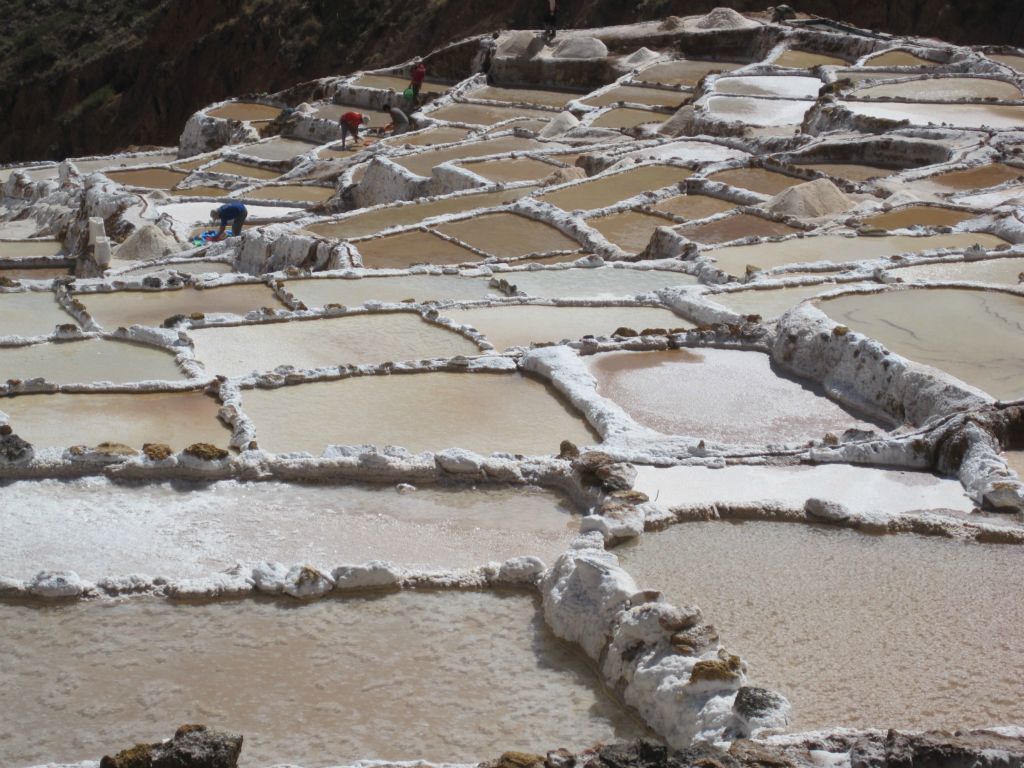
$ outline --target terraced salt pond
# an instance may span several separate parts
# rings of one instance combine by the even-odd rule
[[[514,158],[484,161],[462,164],[463,168],[495,183],[503,183],[536,180],[545,178],[555,172],[559,166],[554,165],[531,158]]]
[[[353,84],[359,87],[372,88],[395,91],[401,93],[410,85],[410,79],[391,75],[363,74],[354,80]],[[421,94],[442,94],[448,91],[451,86],[426,80],[421,85]]]
[[[956,77],[949,77],[876,84],[858,89],[855,93],[859,98],[903,98],[919,101],[949,101],[961,99],[977,99],[1018,100],[1023,97],[1020,88],[1010,83],[993,79]]]
[[[964,261],[935,263],[891,270],[890,274],[907,282],[919,280],[936,281],[973,281],[1011,286],[1020,286],[1021,276],[1024,272],[1024,257],[1011,257],[973,261]]]
[[[582,96],[580,92],[574,92],[540,89],[515,88],[490,85],[470,91],[467,96],[474,99],[486,100],[519,104],[533,104],[561,108],[570,100]]]
[[[720,171],[708,176],[709,180],[745,189],[768,196],[773,196],[803,182],[803,179],[776,172],[754,167],[745,167]]]
[[[598,95],[581,100],[585,104],[597,107],[611,106],[620,102],[676,109],[689,98],[689,94],[680,91],[646,87],[618,85]]]
[[[897,121],[906,120],[915,125],[944,124],[966,128],[978,128],[987,127],[998,130],[1017,129],[1024,128],[1024,106],[989,104],[898,103],[887,102],[846,101],[842,104],[854,114]]]
[[[822,172],[830,176],[851,181],[867,181],[895,174],[900,169],[895,169],[872,165],[851,163],[807,163],[800,166]]]
[[[65,250],[61,241],[51,240],[0,240],[0,258],[24,258],[54,256],[60,254]]]
[[[731,275],[743,276],[748,265],[761,269],[770,269],[792,264],[826,261],[840,263],[884,258],[903,253],[923,252],[938,249],[966,249],[976,244],[992,249],[1004,244],[1000,238],[986,233],[953,233],[927,236],[895,235],[876,237],[847,237],[836,235],[826,235],[747,245],[728,246],[705,252],[714,260],[718,268]]]
[[[568,501],[552,492],[530,487],[451,488],[428,486],[400,494],[393,486],[221,482],[200,485],[189,483],[113,483],[100,477],[77,480],[18,481],[5,485],[5,536],[0,539],[0,576],[31,579],[41,568],[70,569],[89,581],[139,572],[169,578],[207,577],[241,562],[277,561],[289,565],[304,563],[329,571],[340,564],[383,560],[407,568],[471,568],[520,556],[536,556],[550,563],[564,551],[579,525],[579,516]]]
[[[677,60],[669,62],[659,63],[644,69],[637,74],[635,79],[640,82],[678,86],[695,86],[703,77],[712,72],[724,73],[742,67],[744,63],[725,61],[691,60]]]
[[[434,264],[441,265],[480,261],[486,258],[430,231],[414,230],[408,232],[355,242],[363,266],[372,269],[404,269],[417,264]]]
[[[217,418],[219,402],[199,392],[179,393],[108,394],[56,394],[22,395],[2,400],[2,411],[8,414],[14,432],[37,448],[82,445],[95,446],[105,442],[120,443],[139,450],[145,443],[166,443],[178,451],[196,442],[205,442],[226,448],[231,433]]]
[[[244,199],[283,200],[294,201],[321,202],[329,199],[335,195],[336,191],[333,187],[326,187],[302,185],[278,185],[258,188],[244,193],[240,196]]]
[[[455,238],[462,242],[499,258],[514,258],[535,254],[542,254],[558,251],[577,250],[580,246],[577,242],[549,224],[510,213],[493,213],[441,224],[433,228],[438,232]]]
[[[836,321],[879,341],[892,351],[917,362],[936,367],[997,398],[1012,399],[1024,396],[1024,357],[1018,353],[1024,340],[1024,297],[994,291],[943,289],[920,289],[845,296],[822,301],[819,307]]]
[[[221,106],[208,111],[209,116],[225,119],[255,122],[270,121],[279,116],[282,111],[280,108],[253,102],[230,102]]]
[[[622,107],[612,109],[606,112],[593,121],[592,125],[597,128],[630,129],[641,125],[660,124],[666,121],[670,115],[648,110]]]
[[[671,226],[673,222],[665,218],[636,211],[626,211],[605,216],[588,219],[586,223],[598,231],[607,239],[627,252],[635,254],[644,250],[647,246],[656,229],[662,226]]]
[[[411,300],[418,302],[464,299],[484,299],[490,294],[498,294],[497,290],[488,288],[488,279],[443,275],[404,275],[396,277],[365,277],[357,279],[331,278],[288,281],[287,288],[300,301],[311,307],[322,307],[328,304],[339,304],[345,306],[358,306],[368,301],[399,303]]]
[[[230,263],[197,260],[189,262],[179,262],[147,265],[128,270],[126,274],[141,275],[168,270],[194,275],[211,274],[228,274],[234,271]]]
[[[57,325],[75,324],[73,318],[62,309],[52,292],[22,291],[20,292],[0,292],[0,336],[14,336],[29,337],[53,334]]]
[[[557,454],[560,442],[567,439],[581,446],[598,442],[598,436],[547,385],[517,373],[498,374],[441,372],[407,375],[371,376],[290,386],[272,390],[244,390],[242,407],[255,423],[260,447],[273,452],[307,451],[319,456],[329,444],[352,445],[400,446],[414,452],[460,447],[485,455],[497,451],[536,455]]]
[[[706,295],[709,300],[721,305],[740,315],[759,315],[764,319],[776,318],[794,306],[807,299],[842,287],[833,283],[822,284],[794,287],[770,289],[752,289],[711,294]]]
[[[367,758],[475,762],[493,753],[495,744],[537,753],[555,742],[577,750],[599,741],[636,737],[643,730],[599,688],[586,661],[545,629],[535,600],[520,594],[451,591],[356,597],[305,604],[258,601],[187,605],[144,599],[95,605],[79,604],[56,607],[0,606],[3,625],[0,653],[11,662],[0,671],[0,702],[9,734],[0,756],[7,766],[93,758],[122,743],[159,741],[183,722],[212,721],[229,732],[244,734],[243,768],[289,763],[314,766]],[[496,696],[512,680],[516,681],[516,696]],[[52,730],[54,711],[60,711],[61,728]]]
[[[105,174],[110,180],[127,186],[154,189],[169,190],[187,178],[188,173],[158,168],[151,168],[147,169],[134,169],[119,171],[110,171]]]
[[[423,177],[430,177],[432,169],[444,162],[515,152],[520,152],[540,148],[545,145],[532,139],[509,136],[475,142],[463,143],[456,146],[426,151],[404,157],[397,158],[395,162],[413,173]]]
[[[652,206],[654,210],[673,215],[685,219],[700,219],[736,208],[736,204],[730,201],[705,195],[695,194],[689,194],[670,197]]]
[[[937,62],[918,56],[908,51],[900,50],[892,50],[870,57],[864,62],[864,66],[877,67],[895,67],[910,66],[925,67],[936,66]]]
[[[714,84],[715,93],[746,96],[763,96],[796,99],[815,99],[823,83],[820,79],[812,77],[781,76],[740,76],[719,78]]]
[[[631,328],[636,331],[657,328],[668,330],[694,327],[690,323],[669,310],[655,307],[619,306],[582,306],[510,305],[506,306],[444,310],[443,315],[458,323],[475,327],[499,351],[514,347],[529,347],[532,343],[557,342],[564,339],[578,340],[587,335],[610,336],[619,328]]]
[[[768,99],[743,96],[712,96],[707,101],[707,110],[712,116],[725,121],[737,121],[755,126],[770,127],[798,125],[802,122],[805,114],[814,102],[807,100],[779,99]]]
[[[613,174],[571,185],[558,190],[539,195],[537,199],[554,205],[568,211],[577,210],[590,210],[609,206],[617,202],[631,198],[643,192],[657,190],[683,181],[694,173],[690,169],[664,165],[651,165]]]
[[[841,66],[849,63],[846,59],[799,49],[785,49],[772,63],[776,66],[803,69],[809,69],[819,66]]]
[[[175,363],[173,356],[166,351],[126,342],[92,339],[83,341],[56,342],[11,348],[0,348],[0,366],[4,379],[13,378],[24,380],[43,378],[50,383],[63,384],[99,382],[125,383],[143,381],[177,381],[185,378]]]
[[[640,424],[670,435],[686,435],[717,442],[744,445],[776,445],[823,437],[826,432],[840,433],[849,428],[874,428],[847,412],[810,385],[778,374],[772,368],[768,356],[761,353],[719,349],[703,349],[656,352],[609,352],[587,358],[587,366],[596,379],[598,393],[617,403]]]
[[[947,172],[929,177],[918,183],[927,188],[933,188],[939,191],[963,191],[990,187],[1006,183],[1024,176],[1024,168],[1013,166],[1003,163],[991,163]]]
[[[239,148],[234,151],[247,156],[272,161],[286,161],[291,160],[297,156],[308,153],[319,145],[313,143],[280,137],[276,137],[268,141],[247,145]]]
[[[541,119],[550,119],[557,113],[522,107],[504,107],[462,103],[455,103],[429,112],[430,118],[451,122],[478,125],[491,125],[514,118],[527,117]]]
[[[204,289],[185,288],[176,290],[150,291],[129,291],[102,293],[78,294],[77,298],[84,304],[95,321],[108,330],[139,324],[158,327],[168,318],[179,315],[227,313],[241,315],[265,307],[275,309],[284,308],[267,285],[260,283]]]
[[[231,376],[242,376],[255,371],[269,371],[283,364],[305,369],[353,364],[377,363],[480,354],[478,347],[465,337],[424,320],[415,312],[388,313],[286,323],[253,324],[197,329],[188,332],[195,345],[195,357],[203,362],[207,372]]]
[[[523,294],[535,297],[548,298],[574,297],[602,298],[630,297],[664,288],[696,284],[696,278],[680,272],[623,268],[600,267],[596,268],[584,268],[530,270],[496,273],[495,278],[503,279]]]
[[[1019,671],[1024,663],[1024,650],[1017,639],[1024,622],[1024,605],[1010,586],[1024,563],[1019,547],[960,543],[908,535],[874,537],[847,530],[776,523],[712,523],[681,524],[617,549],[623,564],[644,588],[661,589],[671,603],[700,605],[719,630],[725,647],[748,661],[752,682],[782,692],[793,704],[792,732],[834,726],[920,729],[981,726],[1014,722],[1019,714]]]
[[[934,206],[911,205],[872,216],[864,219],[863,224],[873,228],[891,230],[918,226],[923,227],[954,226],[975,216],[972,212]]]
[[[206,169],[213,173],[219,173],[239,176],[256,179],[272,179],[281,175],[280,171],[272,170],[225,160],[220,161]]]
[[[794,234],[800,230],[782,223],[750,214],[740,213],[699,224],[685,225],[675,230],[691,241],[706,244],[717,244],[754,236],[761,238],[782,236]]]

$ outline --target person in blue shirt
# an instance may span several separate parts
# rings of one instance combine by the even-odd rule
[[[220,223],[220,229],[211,241],[219,241],[224,239],[227,226],[231,222],[231,236],[239,236],[247,216],[247,208],[243,203],[236,201],[230,201],[219,207],[211,210],[211,221]]]

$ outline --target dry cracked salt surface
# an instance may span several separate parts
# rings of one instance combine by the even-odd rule
[[[868,536],[847,530],[776,523],[680,523],[615,551],[641,587],[662,589],[669,602],[699,604],[719,630],[725,646],[748,662],[753,682],[782,692],[795,707],[791,732],[835,726],[922,729],[1011,724],[1019,719],[1020,679],[1024,650],[1018,639],[1024,624],[1024,607],[1012,585],[1024,561],[1024,552],[1013,546],[973,544],[951,547],[940,539],[914,536]]]
[[[338,565],[382,559],[407,568],[434,569],[471,568],[489,562],[530,555],[549,562],[566,549],[580,519],[568,502],[555,493],[537,488],[469,488],[428,486],[401,493],[391,486],[222,482],[115,483],[98,477],[75,480],[15,481],[0,485],[5,502],[4,538],[0,542],[1,577],[30,578],[41,569],[72,570],[90,581],[139,573],[176,579],[206,576],[242,562],[278,561],[287,564],[305,563],[329,571]]]
[[[305,605],[263,601],[189,605],[141,599],[97,605],[42,606],[0,605],[4,630],[0,645],[6,662],[0,672],[0,762],[11,766],[94,758],[117,744],[160,740],[183,722],[215,722],[228,731],[244,734],[243,768],[292,763],[313,768],[365,759],[477,762],[491,755],[496,745],[536,753],[555,743],[578,749],[597,742],[640,735],[644,729],[596,684],[590,666],[578,651],[558,641],[544,625],[535,601],[528,595],[473,592],[392,594],[321,601]]]

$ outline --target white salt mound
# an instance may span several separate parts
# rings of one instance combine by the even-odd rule
[[[579,125],[579,121],[571,112],[563,111],[552,120],[541,131],[539,135],[542,138],[550,138],[556,136],[561,135],[574,128]]]
[[[149,224],[138,229],[114,250],[114,257],[123,260],[132,260],[147,261],[157,259],[180,251],[185,247],[168,234],[155,225]]]
[[[527,30],[521,30],[510,33],[502,38],[497,47],[497,55],[500,57],[519,58],[524,57],[528,57],[537,35]]]
[[[766,202],[763,207],[768,211],[777,214],[805,218],[813,218],[845,212],[855,207],[856,203],[839,189],[832,181],[822,178],[791,187],[776,195]]]
[[[623,60],[623,63],[632,67],[641,65],[660,57],[660,54],[645,47],[641,47]]]
[[[606,46],[601,40],[591,37],[571,37],[563,40],[556,45],[552,53],[553,57],[559,59],[581,59],[604,58],[609,54]]]
[[[731,8],[718,7],[698,19],[695,26],[701,29],[739,29],[748,28],[757,25]]]

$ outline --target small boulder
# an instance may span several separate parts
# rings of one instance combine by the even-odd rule
[[[10,426],[4,425],[8,432],[0,436],[0,465],[16,465],[30,463],[34,456],[34,450],[31,444],[10,431]]]
[[[851,515],[850,511],[842,504],[834,501],[818,498],[810,498],[805,501],[804,509],[805,513],[812,517],[824,522],[838,523],[849,519]]]
[[[209,729],[203,725],[181,725],[172,738],[163,742],[152,744],[140,744],[111,756],[103,756],[99,768],[237,768],[244,737]]]

